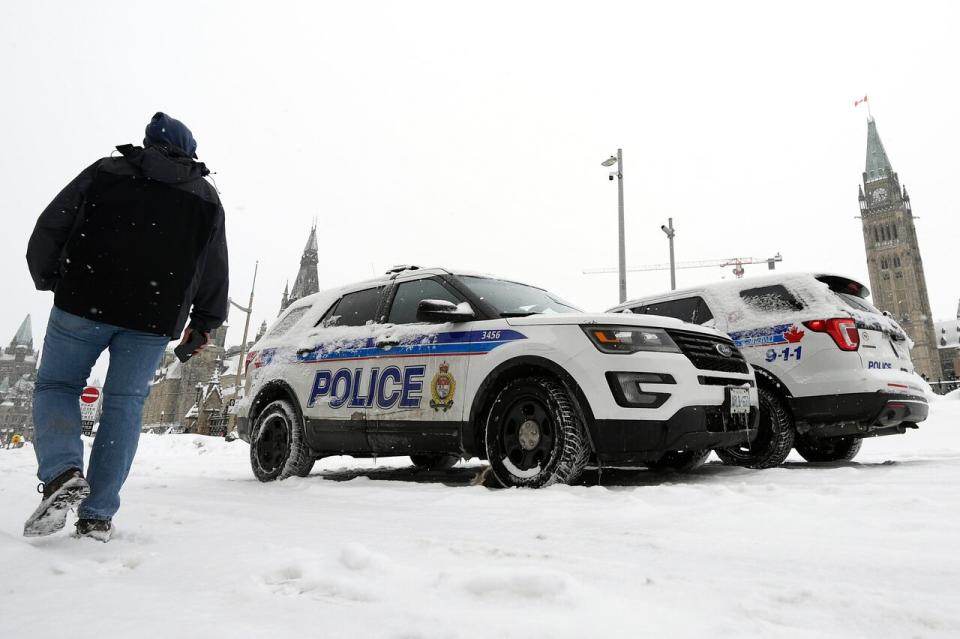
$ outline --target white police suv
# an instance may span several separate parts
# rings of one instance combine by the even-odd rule
[[[245,397],[238,405],[238,432],[250,445],[252,471],[262,482],[308,473],[317,457],[342,454],[364,457],[406,455],[419,467],[442,468],[474,456],[488,459],[494,476],[502,485],[537,487],[576,480],[588,462],[606,465],[688,467],[701,463],[712,448],[744,445],[755,432],[758,404],[753,372],[733,342],[720,332],[664,317],[584,314],[545,290],[507,280],[443,270],[400,266],[383,277],[307,297],[292,304],[250,353]]]
[[[760,398],[761,416],[757,438],[749,443],[716,451],[724,462],[760,469],[781,464],[793,447],[808,461],[853,460],[866,436],[901,434],[927,417],[928,409],[920,377],[916,375],[909,355],[910,342],[900,325],[866,301],[870,291],[857,281],[839,275],[803,273],[794,275],[774,275],[712,284],[626,302],[610,310],[669,316],[700,325],[711,325],[729,334],[756,370]]]

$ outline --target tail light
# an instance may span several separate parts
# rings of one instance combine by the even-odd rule
[[[834,318],[830,319],[805,321],[804,326],[815,332],[824,332],[831,336],[831,337],[839,348],[844,351],[858,351],[860,344],[860,336],[855,321],[850,318]]]

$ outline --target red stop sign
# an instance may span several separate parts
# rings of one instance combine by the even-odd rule
[[[87,387],[83,389],[80,397],[81,401],[88,404],[93,404],[99,399],[100,395],[100,390],[95,387]]]

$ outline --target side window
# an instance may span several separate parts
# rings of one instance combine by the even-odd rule
[[[632,309],[634,313],[640,313],[671,317],[690,323],[701,324],[714,318],[703,299],[698,296],[689,298],[652,303]]]
[[[464,300],[449,290],[438,281],[434,279],[419,279],[398,284],[387,322],[393,324],[407,324],[417,322],[416,315],[418,305],[421,300],[428,299],[444,300],[457,304]]]
[[[739,294],[746,304],[759,311],[773,313],[798,311],[803,309],[804,305],[782,285],[773,285],[743,290]]]
[[[362,326],[376,321],[376,313],[382,287],[362,290],[344,295],[340,300],[327,314],[323,321],[325,326]]]

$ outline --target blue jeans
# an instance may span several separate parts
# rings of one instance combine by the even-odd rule
[[[83,467],[82,429],[79,398],[94,364],[105,349],[109,349],[109,366],[103,390],[102,413],[86,476],[90,486],[90,495],[79,507],[79,517],[110,520],[120,507],[119,492],[129,472],[138,446],[143,408],[154,373],[170,338],[91,321],[53,307],[49,318],[33,400],[34,446],[39,465],[38,478],[46,484],[66,470]]]

